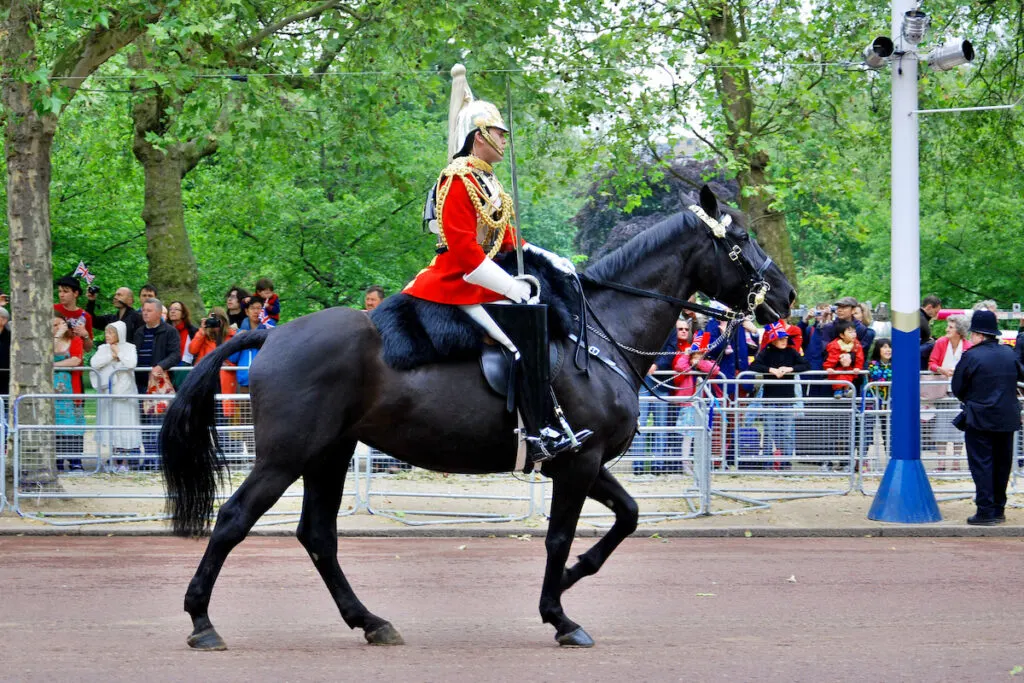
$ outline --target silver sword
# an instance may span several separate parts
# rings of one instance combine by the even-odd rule
[[[512,97],[510,81],[510,76],[506,75],[506,93],[508,117],[508,135],[509,141],[508,145],[514,215],[515,243],[518,275],[522,277],[525,273],[521,231],[520,226],[520,208],[518,188],[517,169],[515,158],[515,152],[513,120]]]

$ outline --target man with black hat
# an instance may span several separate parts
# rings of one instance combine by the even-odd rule
[[[822,334],[825,345],[839,336],[836,330],[836,323],[843,321],[853,321],[856,336],[866,356],[868,355],[870,346],[873,340],[873,335],[869,336],[869,329],[862,322],[855,319],[853,311],[859,304],[858,300],[851,296],[846,296],[837,300],[833,306],[835,313],[835,321],[825,324],[822,328]]]
[[[971,525],[992,525],[1005,522],[1006,488],[1011,470],[1014,433],[1021,428],[1021,409],[1018,401],[1016,383],[1024,380],[1024,366],[1017,362],[1012,350],[998,342],[999,333],[995,315],[989,310],[978,310],[973,313],[970,330],[970,340],[973,346],[965,351],[952,376],[952,391],[963,404],[963,409],[953,423],[964,431],[969,467],[975,484],[977,512],[966,520]]]

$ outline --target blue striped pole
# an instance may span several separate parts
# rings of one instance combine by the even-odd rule
[[[893,0],[893,38],[898,48],[892,62],[891,247],[891,263],[893,362],[891,401],[890,459],[868,515],[871,520],[904,523],[924,523],[941,521],[941,516],[920,456],[920,338],[918,305],[920,294],[919,177],[918,120],[914,113],[918,104],[917,80],[918,62],[916,46],[908,44],[902,35],[904,12],[917,8],[915,0]]]

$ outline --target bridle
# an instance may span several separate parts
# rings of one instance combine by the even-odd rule
[[[640,297],[660,300],[709,317],[729,322],[727,328],[708,352],[715,350],[718,345],[728,340],[741,320],[748,315],[752,315],[758,306],[765,305],[776,318],[781,317],[765,301],[771,285],[765,280],[765,274],[774,261],[767,254],[763,263],[756,268],[743,252],[742,246],[727,230],[733,219],[728,214],[720,220],[712,217],[701,207],[695,204],[687,208],[700,219],[711,238],[717,254],[720,242],[728,251],[728,257],[741,271],[747,286],[746,300],[747,306],[745,311],[720,310],[654,291],[580,274],[576,279],[581,300],[580,331],[576,338],[576,352],[574,356],[574,362],[578,370],[589,371],[589,355],[596,355],[594,348],[587,345],[587,329],[608,341],[618,350],[642,385],[648,388],[646,377],[637,370],[629,359],[627,352],[643,355],[661,355],[660,351],[652,352],[639,350],[624,346],[615,340],[599,319],[583,292],[582,282]],[[588,316],[594,319],[597,327],[591,327],[587,321]],[[652,390],[651,394],[660,399],[665,400]],[[720,294],[720,284],[715,297]],[[581,349],[584,361],[580,361]]]
[[[747,310],[744,314],[752,314],[758,305],[765,305],[777,319],[781,316],[765,303],[767,294],[770,290],[770,285],[763,277],[774,261],[766,254],[762,264],[756,269],[743,252],[741,245],[727,230],[733,219],[728,214],[720,220],[711,217],[699,206],[694,204],[687,208],[700,219],[714,239],[712,243],[717,253],[720,240],[727,247],[729,259],[740,268],[747,283]],[[720,292],[720,284],[715,299]]]

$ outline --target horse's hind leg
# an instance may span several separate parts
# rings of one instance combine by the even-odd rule
[[[194,629],[187,641],[190,647],[202,650],[226,650],[224,642],[214,628],[208,616],[208,608],[214,584],[226,558],[233,548],[245,538],[255,523],[281,496],[298,477],[298,473],[279,467],[261,466],[259,461],[242,485],[219,510],[216,523],[206,550],[197,570],[189,585],[185,598],[185,609],[192,618]]]
[[[607,533],[595,545],[578,557],[578,562],[563,574],[561,587],[562,591],[567,590],[583,577],[595,574],[621,542],[636,530],[639,516],[639,510],[636,502],[608,470],[603,466],[588,495],[591,498],[609,508],[615,515],[615,521]]]
[[[369,612],[355,594],[343,573],[337,558],[337,516],[340,506],[347,469],[355,446],[355,442],[348,442],[336,451],[321,455],[310,462],[304,474],[304,495],[302,512],[296,536],[305,548],[335,601],[344,620],[350,628],[362,628],[367,642],[378,645],[400,645],[404,643],[400,634],[389,622]]]
[[[572,464],[566,469],[557,471],[560,464],[556,461],[544,471],[552,470],[553,490],[550,520],[546,540],[547,559],[540,601],[540,611],[543,622],[552,624],[556,630],[556,639],[560,645],[574,647],[591,647],[594,643],[585,630],[565,615],[561,602],[563,576],[583,504],[591,487],[595,473],[584,472],[584,468],[588,464],[581,461]]]

